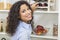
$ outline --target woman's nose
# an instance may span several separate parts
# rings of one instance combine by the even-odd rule
[[[27,15],[28,13],[30,16],[31,12],[32,11],[27,11]]]

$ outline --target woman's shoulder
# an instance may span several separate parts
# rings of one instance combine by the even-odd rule
[[[25,29],[21,26],[23,25],[20,25],[18,26],[16,31],[24,31]]]

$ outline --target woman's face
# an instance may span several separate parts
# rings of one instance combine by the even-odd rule
[[[32,12],[26,4],[22,4],[24,5],[21,5],[20,10],[19,14],[20,12],[20,16],[21,20],[25,21],[26,22],[32,20]]]

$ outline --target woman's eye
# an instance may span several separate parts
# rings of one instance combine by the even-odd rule
[[[22,13],[25,13],[25,10],[23,10]]]
[[[31,10],[29,8],[26,10]]]

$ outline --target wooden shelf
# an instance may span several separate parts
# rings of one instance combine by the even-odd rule
[[[38,11],[34,11],[34,13],[58,13],[58,11],[40,11],[36,10]]]
[[[39,13],[58,13],[58,11],[41,11],[37,10],[33,12],[36,13],[36,12]],[[6,13],[4,12],[8,13],[10,11],[8,10],[0,10],[0,12]]]
[[[48,3],[48,1],[44,1],[46,2],[38,2],[41,3]]]
[[[31,34],[31,37],[39,38],[43,38],[52,39],[58,39],[58,37],[54,36],[47,36],[35,35]],[[1,34],[5,34],[7,33],[1,32],[0,33]]]
[[[42,38],[53,39],[58,39],[58,37],[54,36],[43,36],[33,35],[32,33],[31,37]]]
[[[0,10],[0,12],[5,12],[3,13],[7,12],[8,14],[9,10]]]
[[[40,8],[48,8],[48,6],[46,7],[37,7]]]
[[[0,32],[0,34],[7,34],[4,32]]]

